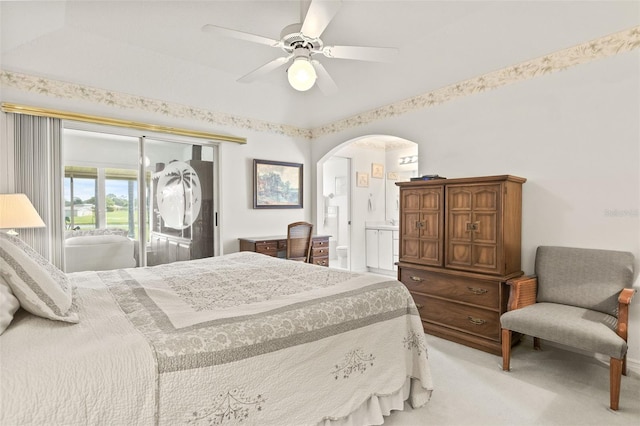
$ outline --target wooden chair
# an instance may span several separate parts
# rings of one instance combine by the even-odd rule
[[[591,352],[604,354],[610,357],[610,409],[618,410],[622,374],[626,375],[628,308],[635,291],[630,288],[633,282],[634,257],[631,253],[618,251],[542,246],[537,249],[535,263],[535,275],[511,280],[506,283],[510,285],[510,295],[508,303],[508,311],[501,316],[503,370],[508,371],[510,367],[511,343],[512,331],[534,336],[534,349],[540,349],[540,338]]]
[[[296,222],[288,225],[286,258],[292,260],[309,262],[311,251],[311,246],[313,226],[311,223],[305,222]]]

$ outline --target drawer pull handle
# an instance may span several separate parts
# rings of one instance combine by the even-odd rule
[[[419,282],[423,281],[423,278],[416,276],[410,276],[410,279],[413,281]]]
[[[473,316],[468,316],[468,321],[473,324],[476,325],[482,325],[486,323],[486,321],[482,319],[471,317]]]
[[[423,308],[425,306],[421,304],[416,304],[416,308],[419,310]]]
[[[468,290],[473,293],[477,295],[481,295],[487,293],[488,291],[488,290],[481,288],[467,287]]]

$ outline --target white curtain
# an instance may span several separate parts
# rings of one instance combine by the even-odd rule
[[[32,247],[60,269],[64,269],[64,220],[63,207],[64,199],[63,188],[62,125],[60,119],[9,113],[7,117],[8,146],[13,143],[14,192],[26,194],[46,224],[46,228],[19,229],[20,238]]]

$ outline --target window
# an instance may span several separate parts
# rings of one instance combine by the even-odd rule
[[[97,169],[85,167],[65,167],[64,187],[65,209],[65,229],[93,229],[98,227],[97,216],[96,217],[97,208],[96,204],[97,196]]]
[[[73,166],[66,166],[65,171],[65,223],[66,229],[90,229],[101,228],[126,230],[131,237],[137,238],[138,212],[138,193],[137,170],[107,168],[103,169]]]

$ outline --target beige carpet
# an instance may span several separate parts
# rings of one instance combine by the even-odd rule
[[[609,410],[609,366],[597,359],[543,344],[543,352],[533,351],[530,340],[525,340],[512,351],[511,372],[502,372],[500,357],[428,335],[427,342],[435,389],[431,401],[423,408],[392,413],[385,421],[384,426],[457,425],[629,425],[640,426],[640,375],[630,371],[628,376],[623,376],[619,412]]]

